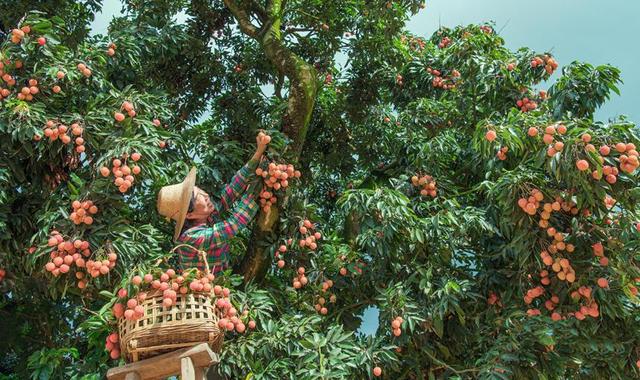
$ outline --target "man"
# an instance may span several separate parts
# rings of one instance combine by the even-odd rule
[[[215,275],[227,269],[229,264],[229,250],[228,241],[239,232],[252,220],[259,208],[256,198],[255,190],[262,186],[254,186],[248,191],[249,183],[253,180],[259,181],[255,175],[255,171],[270,140],[270,136],[260,132],[256,138],[257,147],[252,159],[236,173],[229,184],[225,186],[218,200],[212,200],[206,192],[195,185],[196,175],[195,167],[191,169],[185,180],[181,183],[163,187],[158,194],[157,207],[160,214],[175,221],[174,241],[180,244],[185,244],[206,252],[210,271]],[[186,246],[182,246],[176,249],[181,269],[187,269],[195,266],[204,271],[204,263],[198,255],[198,251]],[[231,210],[231,216],[224,220],[220,220],[220,213]]]

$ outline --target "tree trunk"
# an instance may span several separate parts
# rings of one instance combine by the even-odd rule
[[[269,28],[263,33],[258,33],[255,27],[248,26],[248,20],[243,18],[243,14],[232,1],[224,0],[240,23],[244,23],[242,30],[248,35],[258,40],[263,48],[268,59],[278,70],[280,74],[286,76],[289,81],[289,90],[288,105],[283,132],[292,140],[290,160],[294,163],[298,160],[303,148],[312,114],[318,88],[317,73],[314,67],[288,49],[282,41],[280,29],[282,16],[281,0],[272,0],[266,10],[268,19],[264,22]],[[271,263],[271,258],[267,252],[268,242],[274,241],[278,230],[279,210],[283,203],[279,203],[267,214],[261,212],[251,237],[246,254],[243,259],[238,270],[244,277],[245,282],[252,280],[261,281]],[[230,7],[236,7],[235,11]]]

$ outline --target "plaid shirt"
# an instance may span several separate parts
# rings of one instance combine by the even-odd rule
[[[209,216],[207,223],[194,225],[187,220],[181,234],[178,239],[178,244],[187,244],[206,252],[211,273],[217,274],[228,268],[230,258],[228,241],[252,220],[259,208],[255,194],[248,192],[244,194],[247,189],[249,181],[254,174],[259,161],[251,160],[236,173],[229,184],[225,186],[220,197],[220,201],[214,201],[215,210],[213,214]],[[185,269],[196,267],[200,270],[204,270],[204,263],[198,258],[198,252],[188,247],[181,247],[176,250],[178,256],[180,268]],[[237,200],[237,204],[231,211],[232,215],[228,219],[219,221],[220,212],[230,210]]]

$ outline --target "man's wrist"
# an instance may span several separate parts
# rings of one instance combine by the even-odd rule
[[[256,168],[260,161],[261,155],[254,154],[254,156],[249,160],[248,165],[253,168]]]
[[[260,160],[260,159],[264,153],[264,151],[261,151],[259,150],[255,152],[251,160],[259,162]]]

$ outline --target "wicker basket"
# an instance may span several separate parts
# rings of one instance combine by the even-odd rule
[[[174,305],[168,308],[163,306],[163,292],[158,289],[148,293],[145,301],[140,304],[144,309],[144,317],[134,321],[123,318],[118,319],[119,338],[121,351],[124,355],[127,362],[133,362],[155,356],[178,349],[192,346],[202,343],[208,343],[213,351],[219,353],[222,348],[224,333],[218,326],[218,318],[215,305],[211,300],[211,293],[200,293],[178,294]],[[205,264],[207,275],[209,270],[205,257]]]

